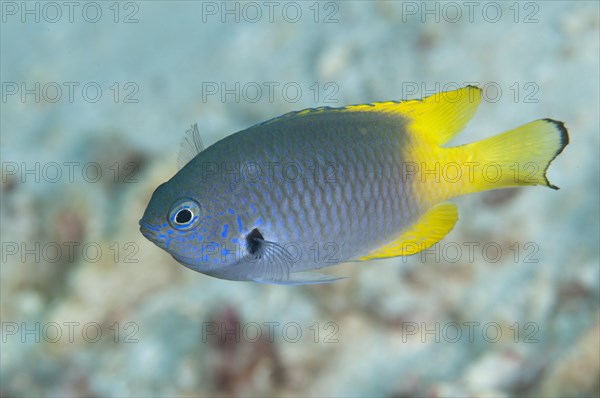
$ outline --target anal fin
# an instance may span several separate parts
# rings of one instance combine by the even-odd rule
[[[323,274],[315,272],[298,272],[296,273],[291,273],[287,279],[283,280],[276,280],[261,278],[254,278],[253,280],[257,282],[269,284],[288,285],[298,285],[317,284],[321,284],[330,283],[341,279],[345,279],[345,277],[337,277]]]
[[[365,256],[358,259],[360,261],[388,258],[400,256],[407,256],[415,254],[430,247],[445,237],[453,228],[458,218],[458,211],[456,205],[452,203],[441,203],[434,206],[427,212],[413,225],[408,230],[404,232],[397,238],[381,247],[374,250]]]

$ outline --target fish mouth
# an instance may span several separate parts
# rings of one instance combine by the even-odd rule
[[[160,232],[160,229],[149,224],[142,220],[140,220],[139,223],[140,227],[140,231],[143,236],[152,241],[156,241],[158,232]]]

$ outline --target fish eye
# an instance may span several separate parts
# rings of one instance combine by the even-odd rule
[[[182,224],[187,224],[193,218],[193,214],[189,209],[185,208],[180,210],[176,213],[175,220],[176,223],[181,225]]]
[[[172,206],[169,216],[169,222],[172,227],[178,230],[188,230],[194,227],[199,223],[201,210],[200,205],[195,200],[189,199],[183,199],[176,202],[174,206]]]

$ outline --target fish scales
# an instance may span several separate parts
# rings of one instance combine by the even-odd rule
[[[260,217],[266,222],[260,229],[265,239],[285,244],[296,244],[306,259],[328,243],[333,244],[339,261],[345,261],[366,251],[375,244],[388,241],[418,214],[418,207],[409,201],[409,196],[403,194],[401,149],[406,137],[398,130],[402,124],[398,117],[382,118],[352,118],[340,122],[332,114],[318,113],[284,119],[275,125],[269,123],[256,126],[226,138],[217,144],[213,155],[205,159],[195,158],[190,164],[190,168],[203,168],[199,163],[217,163],[226,172],[246,164],[259,164],[262,174],[259,183],[248,184],[242,174],[237,182],[230,182],[229,187],[257,209],[256,213],[248,212],[243,215],[243,226],[254,225]],[[266,180],[281,188],[282,198],[274,203],[270,198],[272,190]],[[283,170],[292,170],[292,166],[299,172],[286,175]],[[213,190],[225,189],[216,182]],[[227,158],[227,165],[222,165],[222,158]],[[273,171],[272,179],[266,171]],[[309,263],[308,270],[316,267]],[[321,260],[323,266],[331,264]],[[219,197],[227,196],[226,190]],[[367,212],[360,211],[366,206]],[[273,220],[283,220],[279,224]]]

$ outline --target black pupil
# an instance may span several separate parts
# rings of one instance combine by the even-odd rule
[[[184,224],[189,222],[192,218],[192,214],[190,210],[188,209],[181,209],[177,214],[175,218],[175,221],[179,224]]]

